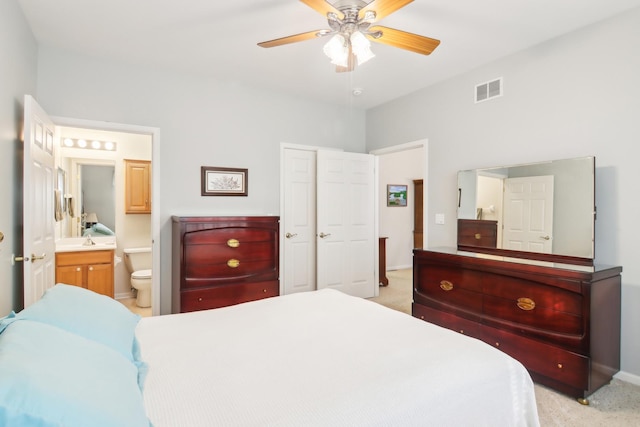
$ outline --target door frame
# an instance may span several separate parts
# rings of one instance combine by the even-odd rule
[[[428,139],[425,138],[414,141],[374,150],[369,151],[369,154],[375,155],[375,174],[374,181],[376,202],[375,200],[375,219],[376,239],[378,236],[380,200],[378,196],[379,182],[379,172],[378,168],[379,162],[379,156],[414,149],[423,148],[423,178],[426,183],[424,190],[428,195],[428,188],[429,184],[428,175]],[[284,212],[284,172],[283,168],[284,160],[284,149],[293,149],[310,151],[329,150],[344,151],[343,149],[326,147],[313,146],[281,142],[280,147],[280,195],[281,229],[282,231],[282,212]],[[428,247],[428,197],[423,197],[423,227],[425,238],[423,242],[423,248]],[[279,266],[280,272],[284,272],[284,257],[280,256]],[[280,233],[279,240],[280,249],[284,247],[284,234]],[[376,267],[376,277],[378,273],[378,260],[376,255],[375,265]],[[280,279],[280,293],[283,294],[284,286]],[[377,276],[374,280],[380,280]]]
[[[406,143],[403,143],[379,149],[372,150],[368,153],[375,155],[377,159],[379,156],[394,153],[421,148],[423,149],[423,166],[424,194],[428,194],[429,181],[428,178],[428,139],[425,138]],[[428,247],[428,222],[429,215],[428,206],[428,197],[424,196],[423,199],[423,233],[425,237],[423,240],[423,249]],[[379,227],[378,222],[379,219],[378,212],[380,205],[379,201],[376,206],[376,226]],[[376,175],[376,181],[378,178]]]
[[[160,315],[161,272],[160,265],[160,148],[160,128],[152,127],[82,119],[54,116],[50,116],[56,126],[73,127],[118,132],[148,135],[151,137],[152,163],[152,192],[153,208],[151,214],[152,268],[154,272],[152,276],[152,316]]]

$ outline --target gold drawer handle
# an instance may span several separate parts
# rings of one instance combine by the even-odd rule
[[[476,240],[480,240],[482,236],[481,235],[480,233],[476,233],[474,236]]]
[[[535,307],[535,303],[532,299],[528,298],[518,298],[517,303],[518,308],[525,311],[530,311],[534,309]]]
[[[440,282],[440,288],[445,291],[451,291],[454,287],[453,283],[449,281],[445,280],[444,280]]]
[[[227,241],[227,245],[232,248],[236,248],[239,247],[240,243],[237,239],[230,239]]]
[[[227,265],[231,268],[236,268],[240,265],[240,261],[236,259],[231,259],[227,261]]]
[[[563,364],[562,363],[558,363],[557,367],[560,369],[564,368],[563,367]]]

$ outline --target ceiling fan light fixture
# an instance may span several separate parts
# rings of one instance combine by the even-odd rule
[[[345,40],[344,36],[340,34],[336,34],[325,44],[323,50],[325,54],[331,59],[331,63],[338,66],[346,67],[348,63],[348,47]]]
[[[375,55],[371,50],[371,46],[370,41],[360,32],[358,31],[351,34],[350,40],[353,52],[356,56],[358,61],[358,66],[363,64],[375,56]]]

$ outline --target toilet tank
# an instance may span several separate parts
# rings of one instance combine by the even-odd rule
[[[141,270],[152,269],[152,252],[151,247],[140,247],[138,248],[125,248],[123,251],[125,264],[127,268],[130,273]]]

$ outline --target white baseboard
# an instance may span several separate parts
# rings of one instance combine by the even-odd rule
[[[412,267],[411,263],[410,265],[388,266],[387,265],[386,271],[400,270],[404,269],[408,269],[412,268]]]
[[[614,375],[614,378],[630,383],[636,385],[640,386],[640,376],[626,372],[622,371],[621,371]]]
[[[125,299],[134,298],[135,296],[133,292],[121,292],[123,293],[118,293],[114,295],[114,299],[118,300]]]

